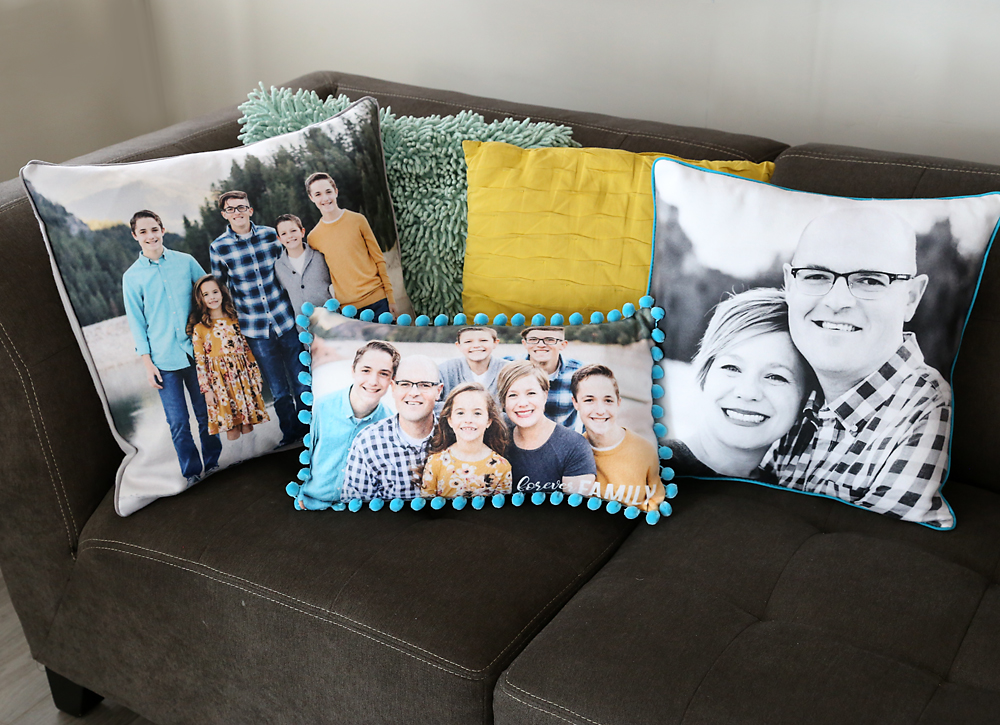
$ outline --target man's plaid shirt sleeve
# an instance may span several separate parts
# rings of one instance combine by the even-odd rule
[[[359,434],[352,442],[346,465],[345,477],[342,495],[342,500],[347,501],[357,498],[364,500],[368,500],[378,497],[382,489],[377,478],[371,475],[373,462],[371,446],[373,440],[371,429],[377,427],[377,424]]]
[[[948,463],[948,445],[951,428],[951,404],[941,401],[916,419],[895,448],[865,494],[853,503],[895,517],[921,520],[926,516],[934,516],[944,505],[938,490],[946,475]]]

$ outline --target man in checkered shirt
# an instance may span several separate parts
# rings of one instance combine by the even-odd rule
[[[274,228],[252,224],[253,210],[244,191],[224,192],[217,200],[222,214],[229,224],[226,231],[210,244],[211,272],[230,289],[238,313],[240,330],[245,337],[271,391],[282,435],[281,447],[303,437],[307,430],[297,417],[302,406],[301,395],[306,389],[298,377],[305,369],[299,357],[304,350],[295,327],[295,314],[284,290],[274,276],[274,263],[283,250]]]
[[[951,387],[936,370],[926,365],[914,334],[903,332],[903,324],[911,319],[927,286],[928,276],[916,273],[916,234],[903,220],[884,210],[856,205],[815,217],[804,229],[790,264],[784,265],[790,332],[794,344],[815,371],[821,389],[808,397],[802,417],[773,449],[770,465],[781,485],[798,490],[827,495],[894,517],[948,529],[954,525],[954,516],[938,492],[947,470],[951,419]]]
[[[565,338],[565,328],[558,326],[532,326],[521,330],[521,341],[527,353],[525,357],[545,372],[549,379],[549,390],[545,408],[545,416],[551,420],[566,427],[578,430],[582,427],[579,423],[571,392],[571,382],[573,374],[582,367],[583,363],[576,359],[564,358],[561,354],[568,344]],[[515,360],[507,356],[506,360]]]
[[[392,394],[398,414],[366,427],[354,440],[349,451],[342,495],[342,500],[361,499],[366,501],[374,498],[391,499],[411,499],[420,496],[423,469],[427,459],[427,449],[435,426],[434,405],[442,389],[437,365],[431,359],[421,355],[411,355],[400,361],[392,383]]]

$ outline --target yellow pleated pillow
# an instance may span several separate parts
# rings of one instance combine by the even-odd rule
[[[506,143],[466,141],[462,143],[468,169],[468,232],[463,277],[463,309],[467,314],[510,315],[517,313],[561,314],[606,312],[638,299],[647,293],[652,251],[654,204],[651,188],[652,161],[667,155],[598,148],[553,148],[523,149]],[[724,161],[689,161],[703,167],[768,182],[775,166],[770,162]]]

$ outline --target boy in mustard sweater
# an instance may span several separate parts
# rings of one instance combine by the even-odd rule
[[[593,450],[597,471],[596,480],[578,493],[622,502],[645,511],[655,510],[664,499],[665,491],[660,479],[658,451],[653,444],[619,425],[617,421],[621,400],[618,385],[612,370],[604,365],[590,364],[579,369],[573,374],[570,387],[574,406],[585,428],[585,436]]]
[[[317,172],[307,178],[305,184],[308,196],[322,214],[322,218],[308,234],[307,242],[310,247],[324,255],[338,300],[343,305],[354,305],[359,312],[369,308],[374,312],[376,321],[383,312],[391,312],[395,317],[396,308],[383,254],[367,220],[364,215],[339,207],[337,186],[331,176],[324,172]]]

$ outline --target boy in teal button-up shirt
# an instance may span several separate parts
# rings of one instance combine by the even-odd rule
[[[218,435],[209,435],[206,404],[199,388],[193,357],[193,346],[185,330],[191,307],[192,290],[196,281],[206,273],[191,255],[163,248],[164,227],[156,212],[142,210],[135,213],[130,221],[132,235],[140,245],[141,254],[124,274],[122,280],[125,309],[136,350],[143,362],[149,384],[159,392],[183,476],[191,482],[218,465],[221,444]],[[200,430],[201,454],[195,446],[190,429],[188,408],[184,393],[186,387]]]

